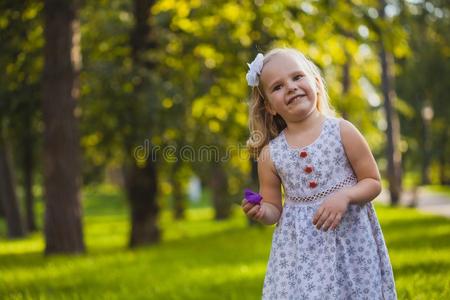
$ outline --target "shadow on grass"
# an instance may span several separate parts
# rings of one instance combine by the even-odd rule
[[[416,250],[429,248],[437,250],[441,250],[450,249],[450,235],[448,234],[416,235],[410,235],[405,234],[400,237],[396,238],[391,238],[386,241],[389,250],[394,250],[392,251],[401,250],[414,249]]]
[[[437,250],[450,249],[450,220],[441,217],[422,215],[418,214],[416,217],[404,219],[396,219],[382,225],[382,229],[385,236],[387,245],[390,250],[417,249],[431,248]]]
[[[197,262],[195,263],[211,264],[222,258],[243,262],[259,255],[268,256],[273,228],[266,227],[260,228],[234,227],[215,232],[205,232],[197,236],[182,236],[153,245],[131,250],[126,247],[126,239],[122,245],[113,246],[109,245],[88,248],[86,254],[75,256],[53,256],[57,257],[64,257],[68,260],[89,257],[115,256],[125,253],[144,253],[148,251],[158,253],[159,259],[169,261],[179,256],[190,256],[190,260]],[[399,251],[410,249],[416,249],[429,248],[438,250],[450,248],[450,223],[447,219],[422,217],[418,219],[394,220],[382,226],[386,237],[387,246],[390,251]],[[2,268],[27,267],[37,267],[44,266],[52,257],[46,258],[41,251],[29,251],[19,254],[0,254],[0,261]],[[108,238],[108,234],[102,234],[96,230],[91,230],[90,237],[100,238],[102,236]],[[433,229],[439,226],[449,227],[447,232],[433,233]],[[112,222],[116,217],[105,217],[105,222]],[[198,260],[195,255],[208,254]],[[249,249],[238,253],[234,249]],[[117,231],[115,236],[111,233],[110,238],[117,238]],[[401,231],[401,235],[396,234]]]
[[[382,229],[388,231],[392,230],[399,231],[412,231],[416,229],[421,229],[428,228],[431,230],[437,226],[446,226],[450,227],[450,220],[442,217],[437,217],[433,215],[426,215],[418,214],[417,217],[405,218],[399,219],[395,219],[385,223],[382,223]]]
[[[448,273],[450,269],[450,263],[444,262],[428,262],[424,263],[422,262],[420,263],[403,264],[402,266],[394,268],[394,273],[397,278],[404,276],[411,276],[411,274],[432,275],[439,275]]]
[[[1,255],[0,260],[2,267],[16,269],[21,275],[20,279],[5,283],[0,289],[11,295],[22,293],[38,298],[44,295],[56,298],[83,293],[83,298],[95,299],[95,295],[103,295],[105,291],[112,292],[116,299],[124,298],[157,299],[205,299],[205,294],[210,299],[256,299],[255,295],[259,295],[267,259],[271,235],[271,230],[232,228],[219,233],[168,241],[157,245],[139,248],[133,251],[125,249],[114,249],[77,256],[53,256],[46,259],[40,253],[34,252],[17,255]]]
[[[181,237],[177,239],[166,241],[153,245],[140,247],[135,249],[128,249],[126,245],[115,247],[94,248],[88,249],[85,254],[73,255],[57,255],[46,257],[42,251],[29,251],[18,254],[0,254],[0,261],[2,268],[41,267],[54,260],[68,259],[68,261],[73,260],[81,260],[87,258],[95,259],[97,257],[114,256],[123,254],[140,255],[145,255],[148,251],[158,255],[158,261],[172,261],[178,257],[190,257],[190,260],[199,263],[213,264],[218,260],[225,258],[237,261],[241,263],[261,254],[261,252],[268,254],[271,238],[271,228],[230,228],[217,233],[215,232],[192,237]],[[248,251],[236,251],[243,248],[250,250]],[[260,247],[253,247],[258,243]]]
[[[257,266],[257,270],[253,270],[250,262],[247,272],[238,272],[241,267],[238,262],[219,262],[213,266],[206,267],[202,265],[190,266],[180,266],[179,261],[175,260],[168,264],[153,266],[149,266],[142,262],[124,266],[122,262],[98,262],[88,267],[84,266],[74,269],[60,271],[57,275],[50,278],[36,277],[31,281],[18,283],[12,286],[6,286],[6,296],[25,295],[34,299],[44,298],[49,299],[77,298],[84,299],[204,299],[212,300],[219,299],[260,299],[265,269]]]

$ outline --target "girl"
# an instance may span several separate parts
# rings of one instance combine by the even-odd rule
[[[243,201],[242,208],[247,216],[268,225],[278,223],[273,236],[272,246],[263,288],[263,299],[396,299],[396,294],[392,269],[379,223],[371,202],[381,191],[379,171],[366,141],[359,132],[350,122],[332,117],[324,82],[317,67],[301,53],[293,49],[275,49],[265,55],[259,54],[250,66],[246,81],[253,87],[250,112],[250,136],[248,146],[258,159],[258,172],[262,201],[259,205]],[[284,191],[284,208],[282,202],[281,184]]]

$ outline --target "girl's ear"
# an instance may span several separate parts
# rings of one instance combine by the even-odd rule
[[[316,87],[317,91],[316,89],[317,98],[316,107],[320,112],[321,101],[321,97],[322,95],[320,93],[322,85],[322,84],[321,80],[317,77],[315,77]]]
[[[317,91],[316,89],[316,93],[319,94],[322,84],[320,79],[319,77],[315,77],[315,82]]]

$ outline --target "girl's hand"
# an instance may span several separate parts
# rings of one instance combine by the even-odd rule
[[[313,223],[318,230],[322,229],[326,231],[330,228],[333,230],[338,226],[349,205],[350,199],[345,192],[346,191],[341,190],[330,195],[322,204],[317,211],[313,218]]]
[[[249,218],[257,221],[261,221],[264,216],[265,212],[265,208],[262,203],[258,204],[254,204],[250,203],[245,199],[244,199],[241,206],[244,212]]]

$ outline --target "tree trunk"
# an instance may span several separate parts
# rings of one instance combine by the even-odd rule
[[[398,115],[395,109],[395,104],[396,94],[394,88],[394,78],[392,74],[391,68],[393,65],[393,56],[386,48],[383,39],[383,35],[380,31],[380,51],[379,55],[381,64],[382,74],[382,90],[384,101],[384,107],[387,124],[386,136],[387,140],[387,153],[388,167],[387,174],[389,186],[391,205],[397,205],[401,196],[402,188],[402,184],[401,157],[401,153],[398,148],[400,140],[400,127]],[[385,5],[385,0],[380,0],[380,8],[379,13],[381,18],[384,19],[385,15],[384,11]]]
[[[15,183],[11,161],[8,148],[0,131],[0,202],[0,206],[2,206],[6,221],[7,229],[7,234],[9,238],[16,238],[23,237],[25,233],[21,218],[20,211],[15,189]]]
[[[31,126],[30,122],[31,114],[27,114],[27,118],[24,119],[25,130],[23,144],[25,146],[23,150],[23,163],[24,181],[26,217],[26,227],[29,232],[32,232],[37,230],[34,213],[34,208],[33,183],[33,170],[34,166],[33,162],[34,160],[33,158],[34,140],[31,133]]]
[[[448,175],[450,168],[448,168],[448,162],[447,157],[449,145],[448,147],[448,138],[450,134],[450,130],[447,126],[446,128],[443,128],[440,146],[441,144],[441,149],[439,153],[439,176],[440,184],[445,185],[450,185],[450,176],[448,176]]]
[[[174,217],[176,220],[180,220],[185,219],[185,212],[186,208],[185,197],[185,193],[183,192],[183,188],[181,183],[179,179],[177,178],[172,178],[173,190],[173,197],[174,213]]]
[[[1,197],[2,197],[1,195],[2,191],[1,190],[3,187],[2,187],[0,182],[0,218],[5,218],[5,214],[3,205],[3,201]],[[4,173],[0,173],[2,174]],[[3,171],[0,171],[1,172]]]
[[[430,184],[429,168],[431,160],[431,150],[430,127],[430,120],[426,120],[422,119],[422,128],[423,132],[422,141],[420,144],[422,149],[422,157],[421,180],[421,184],[424,185]]]
[[[159,212],[159,208],[156,200],[157,190],[157,181],[156,170],[154,166],[149,160],[143,167],[139,167],[134,163],[125,168],[124,173],[125,182],[127,194],[129,200],[131,212],[131,232],[129,246],[133,248],[139,246],[157,243],[160,239],[160,231],[157,222],[157,217]]]
[[[125,182],[131,213],[131,232],[129,244],[130,247],[136,247],[142,245],[157,243],[160,239],[160,232],[157,219],[159,208],[157,202],[157,174],[156,167],[149,157],[142,168],[137,165],[133,156],[124,166]],[[132,58],[135,68],[150,68],[153,66],[144,59],[145,54],[152,46],[150,39],[150,30],[149,21],[151,8],[155,2],[154,0],[134,0],[134,10],[135,26],[131,35]],[[133,146],[141,137],[137,134],[129,138],[126,146],[128,153],[132,153]],[[142,81],[135,86],[135,92],[137,95],[142,87]],[[150,135],[146,133],[147,138]]]
[[[382,88],[384,100],[384,106],[387,124],[386,136],[387,140],[387,151],[388,167],[387,174],[389,185],[390,196],[392,205],[397,205],[401,196],[402,188],[401,154],[398,148],[400,137],[400,128],[398,116],[395,110],[395,92],[392,87],[393,87],[390,74],[390,67],[392,59],[392,56],[385,50],[383,45],[381,45],[380,57],[382,66]]]
[[[226,219],[230,217],[231,213],[232,202],[228,200],[227,185],[227,177],[225,172],[220,165],[216,164],[213,168],[211,173],[211,177],[209,180],[209,185],[212,191],[213,202],[213,206],[215,210],[215,219],[218,220]]]
[[[178,220],[185,219],[186,200],[185,202],[186,195],[184,191],[183,185],[179,173],[181,169],[182,165],[182,160],[179,156],[178,159],[171,170],[171,181],[173,189],[172,196],[173,194],[173,207],[174,219]]]
[[[80,38],[77,1],[70,1],[46,0],[44,4],[45,26],[44,32],[45,42],[44,52],[43,97],[42,103],[43,117],[45,127],[44,132],[43,167],[44,171],[45,222],[44,228],[46,243],[45,254],[63,253],[79,253],[85,251],[82,227],[82,210],[80,202],[81,165],[78,124],[76,117],[76,100],[79,94],[79,87],[78,80],[81,61],[80,52]]]
[[[145,51],[150,49],[156,47],[156,45],[151,35],[150,18],[151,7],[155,4],[156,0],[134,0],[134,10],[135,26],[131,35],[132,57],[135,64],[151,68],[154,66],[149,60],[144,58]]]
[[[344,99],[348,96],[350,89],[351,80],[350,71],[351,63],[351,59],[350,55],[346,49],[344,50],[346,59],[344,65],[343,64],[342,85],[342,96]],[[343,119],[348,119],[348,114],[347,110],[343,110],[341,111]]]
[[[5,214],[3,198],[2,199],[5,187],[3,183],[1,181],[6,181],[4,180],[0,180],[0,213],[0,218],[4,218],[6,217]],[[5,178],[3,169],[0,169],[0,173],[1,177],[0,178]],[[0,166],[0,168],[3,168],[3,166]],[[2,154],[0,153],[0,155],[4,155]],[[1,152],[1,148],[0,150]]]

